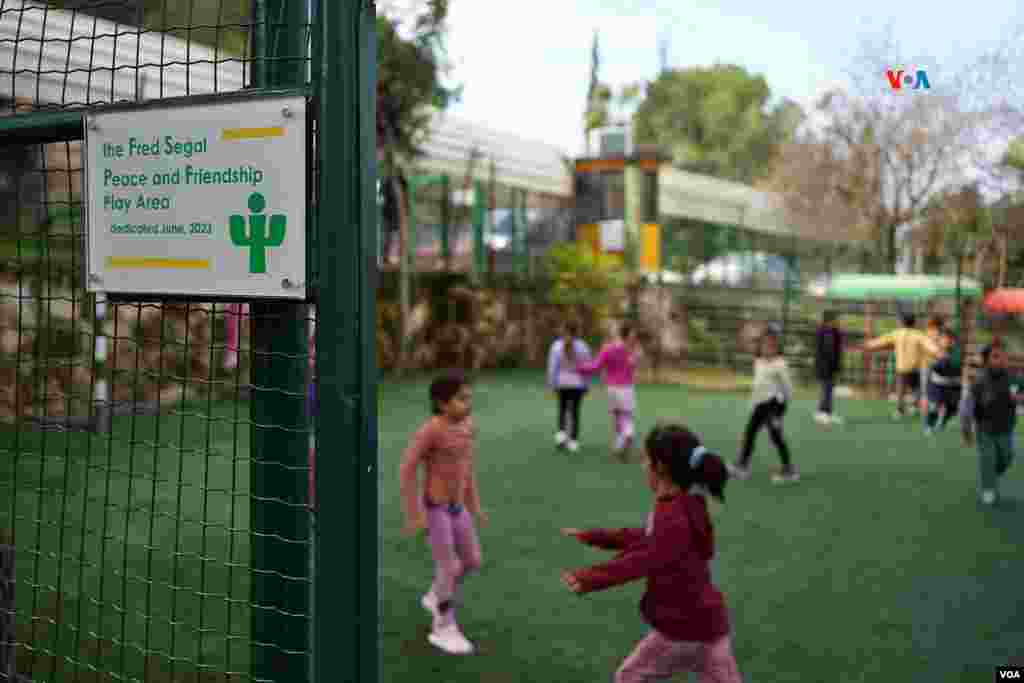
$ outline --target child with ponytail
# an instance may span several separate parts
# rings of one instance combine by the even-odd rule
[[[639,606],[643,617],[652,628],[615,673],[615,683],[640,683],[665,680],[684,672],[697,672],[700,683],[739,683],[741,679],[731,650],[730,621],[724,597],[712,582],[709,564],[714,552],[713,531],[705,496],[710,495],[724,502],[724,487],[730,475],[721,458],[707,450],[693,432],[680,425],[656,427],[646,438],[644,467],[648,485],[656,501],[645,528],[604,529],[562,529],[563,534],[600,549],[620,551],[614,559],[588,568],[562,573],[563,583],[577,595],[617,586],[646,577],[647,589]]]

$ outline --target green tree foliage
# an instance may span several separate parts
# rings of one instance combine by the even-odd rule
[[[656,144],[670,153],[675,164],[683,169],[741,182],[752,183],[766,174],[772,158],[780,144],[789,139],[805,116],[797,104],[785,99],[769,109],[770,89],[764,77],[752,75],[740,66],[719,64],[715,66],[666,70],[648,85],[646,95],[634,117],[636,139],[638,143]]]
[[[377,97],[378,143],[384,165],[383,174],[392,175],[403,162],[419,156],[421,143],[428,129],[433,110],[446,108],[459,97],[460,89],[445,87],[443,80],[449,69],[445,56],[443,37],[448,10],[448,0],[426,0],[424,9],[407,35],[399,23],[382,15],[377,16],[378,84]]]
[[[1024,137],[1019,137],[1010,142],[1007,149],[1002,158],[1002,165],[1018,173],[1024,179]]]
[[[551,300],[556,303],[567,305],[584,305],[605,306],[609,304],[614,293],[621,290],[626,280],[625,274],[619,266],[615,259],[605,254],[595,254],[589,246],[576,243],[563,243],[552,248],[545,257],[545,268],[551,283]]]
[[[1024,181],[1024,138],[1018,137],[1010,141],[1001,161],[1002,167],[1016,179],[1015,187],[1004,196],[995,208],[997,224],[1003,229],[999,231],[1001,239],[1001,260],[998,284],[1002,286],[1009,284],[1020,287],[1024,273],[1024,245],[1021,240],[1024,235],[1024,195],[1021,191],[1021,186]]]
[[[458,90],[445,87],[443,79],[448,70],[443,40],[448,12],[448,0],[424,0],[411,26],[379,14],[376,21],[378,58],[377,105],[377,149],[389,203],[396,207],[395,215],[403,254],[411,251],[405,173],[408,164],[422,154],[419,145],[429,130],[433,110],[445,108],[460,95]],[[408,345],[411,314],[411,258],[401,258],[400,305],[403,342],[395,366],[399,373],[409,365],[411,350]],[[390,244],[394,231],[394,223],[382,226],[386,243]]]

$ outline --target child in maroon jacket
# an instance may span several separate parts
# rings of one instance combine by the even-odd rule
[[[737,683],[741,680],[731,649],[729,615],[723,596],[711,581],[709,563],[713,555],[713,532],[704,493],[708,493],[723,501],[728,472],[722,460],[702,446],[697,436],[684,427],[673,425],[655,428],[646,439],[646,472],[649,485],[656,498],[655,508],[648,518],[646,529],[563,529],[561,533],[598,548],[620,551],[612,561],[561,574],[563,582],[576,594],[601,590],[646,577],[648,585],[639,609],[652,629],[616,672],[615,683],[640,683],[663,680],[685,671],[697,671],[700,683]]]

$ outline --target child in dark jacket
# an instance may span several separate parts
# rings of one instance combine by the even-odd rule
[[[824,312],[822,323],[817,330],[816,337],[815,371],[822,388],[821,397],[815,419],[821,425],[842,424],[842,419],[833,413],[833,402],[836,380],[842,369],[843,339],[842,333],[837,324],[837,314],[833,311]]]
[[[987,346],[982,352],[984,367],[979,377],[971,386],[961,406],[961,420],[965,444],[969,446],[976,436],[979,462],[980,497],[983,504],[989,506],[995,504],[998,498],[998,479],[1006,473],[1014,459],[1013,434],[1016,423],[1016,400],[1011,388],[1011,383],[1006,352],[998,346]]]
[[[620,551],[614,559],[595,566],[562,574],[563,582],[577,595],[601,590],[646,577],[648,588],[641,601],[641,613],[652,629],[615,673],[615,683],[641,683],[666,679],[685,671],[698,671],[701,683],[740,683],[741,679],[731,649],[729,616],[723,596],[711,581],[709,562],[714,554],[713,531],[703,491],[723,501],[728,472],[722,460],[702,446],[697,436],[681,425],[655,428],[646,439],[646,468],[648,483],[657,500],[644,528],[608,529],[563,529],[561,533],[598,548]]]
[[[925,420],[925,435],[931,435],[937,430],[942,431],[956,413],[961,401],[962,368],[960,351],[956,337],[950,330],[944,328],[938,334],[942,355],[930,368],[927,386],[928,410]]]

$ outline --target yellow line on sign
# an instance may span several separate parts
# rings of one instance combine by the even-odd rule
[[[108,268],[133,269],[210,269],[210,263],[209,259],[180,259],[153,257],[130,258],[126,257],[108,257],[106,264]]]
[[[223,129],[221,138],[225,141],[285,136],[285,127],[264,127],[262,128],[245,128]]]

